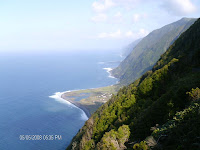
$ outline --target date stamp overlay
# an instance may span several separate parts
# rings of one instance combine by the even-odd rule
[[[62,135],[19,135],[19,140],[24,141],[58,141],[62,140]]]

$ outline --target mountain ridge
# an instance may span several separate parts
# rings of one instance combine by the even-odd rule
[[[124,48],[123,49],[122,54],[120,54],[124,57],[127,57],[132,51],[135,47],[142,39],[141,37],[140,39],[138,39],[132,42]]]
[[[151,69],[156,62],[159,58],[176,39],[186,30],[193,24],[196,19],[186,18],[182,18],[182,19],[167,25],[159,29],[154,30],[145,37],[138,43],[130,54],[122,61],[118,67],[113,69],[111,72],[113,76],[120,79],[120,84],[125,85],[127,85],[131,83],[141,76],[142,74]]]
[[[146,150],[150,148],[156,150],[161,149],[165,150],[170,149],[179,149],[196,150],[200,148],[200,143],[197,138],[200,137],[200,127],[198,126],[200,122],[200,89],[198,88],[200,84],[200,20],[199,18],[192,26],[177,39],[159,59],[151,70],[142,75],[138,80],[128,86],[124,87],[106,103],[97,110],[89,119],[73,139],[72,142],[67,149],[80,150],[96,149],[100,150],[107,149],[113,150],[115,149],[120,150],[128,148],[137,150],[140,149]],[[185,132],[180,132],[183,128]]]

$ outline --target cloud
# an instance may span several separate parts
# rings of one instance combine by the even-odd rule
[[[135,7],[143,0],[115,0],[118,6],[119,5],[120,5],[127,9],[130,9]]]
[[[138,21],[140,17],[140,15],[138,14],[134,14],[133,16],[133,20],[134,22],[138,22]]]
[[[125,36],[128,37],[133,37],[134,35],[132,31],[129,31],[125,33]]]
[[[114,6],[122,7],[128,9],[134,8],[135,7],[143,1],[145,0],[98,0],[92,3],[92,7],[95,12],[102,12],[107,10],[113,7]]]
[[[133,22],[135,23],[141,20],[142,19],[146,18],[147,16],[147,14],[145,13],[141,14],[133,14]]]
[[[111,0],[102,0],[100,1],[96,1],[92,3],[92,7],[95,12],[102,12],[110,8],[116,4]]]
[[[101,33],[96,37],[101,38],[125,38],[138,39],[143,37],[147,35],[148,34],[150,33],[146,30],[142,28],[143,29],[139,29],[137,32],[130,31],[132,30],[122,33],[121,30],[118,30],[115,32],[106,33],[106,32]]]
[[[150,0],[96,0],[96,1],[92,3],[93,10],[96,12],[102,12],[114,7],[123,8],[130,10],[131,10],[139,5],[143,5],[147,3],[148,2],[152,3],[156,1]],[[192,13],[196,11],[197,9],[195,5],[193,4],[192,0],[164,0],[156,2],[158,4],[161,4],[166,10],[174,15],[187,15]],[[134,17],[136,17],[135,19],[137,20],[137,16]]]
[[[91,18],[91,20],[95,22],[95,23],[100,22],[105,22],[107,19],[107,15],[103,13],[98,13],[97,15]]]
[[[122,23],[124,19],[120,11],[116,12],[116,14],[111,13],[109,13],[114,11],[110,11],[111,9],[116,10],[120,10],[126,8],[130,8],[134,7],[144,0],[96,0],[96,1],[92,3],[92,7],[95,12],[96,15],[90,19],[96,23],[98,22],[102,22],[109,21],[106,23],[117,24]],[[135,14],[134,18],[134,22],[138,21],[142,16],[142,15]],[[109,11],[111,12],[106,12]],[[108,18],[109,16],[109,20]]]
[[[91,20],[96,23],[103,22],[110,23],[111,24],[122,23],[123,21],[123,17],[121,13],[122,12],[119,12],[115,13],[115,14],[111,16],[107,16],[107,14],[103,13],[97,13],[96,16],[92,17]]]
[[[175,15],[179,16],[183,15],[187,15],[195,12],[197,8],[195,6],[191,1],[192,0],[165,0],[163,6],[166,10]]]
[[[120,38],[121,36],[121,32],[122,31],[118,30],[115,32],[108,33],[104,32],[99,34],[98,37],[99,38]]]
[[[150,33],[148,31],[142,28],[141,29],[140,28],[138,32],[128,31],[125,33],[125,37],[134,39],[138,39],[146,36]]]

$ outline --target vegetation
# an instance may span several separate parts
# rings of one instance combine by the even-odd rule
[[[111,150],[124,149],[127,147],[124,144],[128,139],[130,135],[130,130],[128,126],[127,125],[123,125],[116,131],[113,129],[108,132],[105,133],[100,142],[98,142],[97,146],[97,150],[104,150],[108,149]]]
[[[160,150],[195,150],[200,149],[200,88],[200,22],[199,18],[191,27],[178,38],[160,58],[151,70],[147,72],[137,80],[131,84],[120,89],[117,94],[112,96],[110,100],[99,108],[89,119],[73,139],[72,142],[67,149],[79,150],[108,149],[114,149],[119,150],[126,149],[145,150],[149,149]]]
[[[145,141],[142,141],[139,143],[134,144],[133,149],[134,150],[148,150],[148,147]]]
[[[173,117],[173,118],[168,121],[163,125],[153,131],[152,135],[153,135],[155,139],[160,140],[160,138],[164,135],[169,137],[164,140],[166,141],[157,141],[161,144],[162,142],[162,146],[159,145],[155,148],[164,149],[176,149],[174,148],[181,149],[199,149],[200,147],[199,139],[200,133],[200,125],[199,127],[200,121],[200,116],[199,112],[200,108],[200,98],[198,99],[193,102],[186,108],[182,111],[177,112]],[[198,92],[200,92],[198,88],[197,87]]]
[[[137,79],[143,74],[147,71],[150,70],[160,57],[160,55],[164,53],[175,40],[185,31],[194,23],[196,19],[183,18],[183,19],[163,27],[152,32],[147,36],[140,41],[136,46],[132,47],[132,51],[130,55],[115,69],[112,70],[112,73],[115,77],[120,78],[120,83],[123,85],[127,85],[131,83]]]

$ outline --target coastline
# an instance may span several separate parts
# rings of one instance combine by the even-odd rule
[[[48,97],[56,99],[61,99],[64,103],[64,101],[71,104],[80,109],[81,109],[87,118],[88,119],[90,118],[91,114],[93,114],[100,106],[108,101],[112,96],[114,94],[118,91],[120,87],[116,84],[107,86],[105,87],[92,88],[88,89],[73,90],[61,92],[56,92],[55,95],[51,96]],[[112,76],[110,70],[111,72],[112,68],[102,68],[108,73],[108,77],[111,78],[116,78]],[[89,94],[89,96],[83,97],[81,97],[87,94]]]
[[[107,77],[112,78],[113,78],[117,79],[117,78],[113,76],[111,72],[113,69],[114,68],[103,68],[105,71],[106,69],[106,72],[110,75]]]
[[[69,91],[62,92],[60,96],[62,99],[68,102],[73,104],[83,110],[87,115],[87,116],[91,116],[101,105],[105,103],[111,98],[114,93],[115,95],[120,88],[120,86],[116,84],[115,85],[111,85],[109,86],[96,88],[86,89],[77,90]]]
[[[64,94],[68,92],[64,92],[61,94],[61,98],[65,100],[79,108],[79,109],[83,110],[87,117],[90,118],[91,115],[89,110],[81,104],[75,101],[70,100],[65,98]]]

